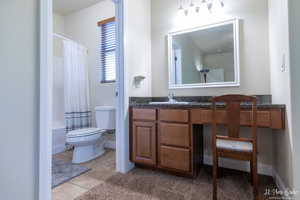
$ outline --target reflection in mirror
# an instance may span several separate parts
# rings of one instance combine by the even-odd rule
[[[195,86],[196,87],[231,85],[238,85],[238,62],[237,55],[238,51],[236,39],[237,35],[235,32],[236,27],[235,20],[233,21],[203,28],[199,28],[192,31],[185,31],[169,34],[169,50],[170,74],[170,88]]]

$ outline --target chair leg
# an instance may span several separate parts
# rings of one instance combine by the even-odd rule
[[[253,175],[253,159],[251,159],[250,162],[250,177],[251,185],[253,185],[253,180],[254,182]]]
[[[257,164],[257,156],[256,153],[253,157],[253,177],[252,175],[253,183],[253,188],[254,200],[258,200],[258,179]]]
[[[218,160],[217,153],[214,153],[213,158],[213,200],[217,200],[217,183],[218,169],[218,165],[217,167]]]
[[[216,166],[217,170],[216,168],[217,174],[217,179],[220,178],[219,164],[218,155],[217,157],[216,162]]]

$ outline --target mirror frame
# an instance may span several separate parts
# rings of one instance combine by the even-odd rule
[[[236,87],[240,86],[240,53],[239,48],[240,50],[239,43],[239,20],[237,19],[230,19],[232,20],[228,20],[224,21],[196,27],[194,28],[187,29],[171,32],[168,35],[168,50],[169,80],[168,79],[169,85],[169,89],[180,89],[199,88],[222,87]],[[221,26],[225,25],[229,25],[227,24],[232,24],[233,26],[234,50],[234,73],[235,81],[231,82],[220,82],[204,83],[182,84],[178,84],[174,83],[175,76],[174,78],[173,60],[172,58],[173,52],[173,47],[172,49],[173,43],[173,37],[179,35],[193,32]]]

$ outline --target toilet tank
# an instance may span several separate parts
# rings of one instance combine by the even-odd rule
[[[115,107],[111,106],[96,106],[95,109],[96,124],[97,128],[108,130],[112,130],[115,129],[116,119]]]

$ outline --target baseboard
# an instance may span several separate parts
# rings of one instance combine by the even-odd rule
[[[248,172],[250,172],[250,164],[244,161],[232,160],[233,159],[220,158],[219,165],[221,167],[238,170]],[[261,174],[269,176],[273,176],[274,175],[273,171],[273,167],[271,165],[267,165],[259,163],[258,164],[258,173]],[[212,156],[206,155],[204,155],[204,164],[208,165],[212,165]]]
[[[289,190],[288,186],[287,188],[282,179],[275,169],[273,169],[273,177],[277,186],[279,190],[280,191],[284,191],[282,192],[288,191],[289,191]],[[285,194],[284,199],[291,199],[291,200],[295,198],[290,194],[288,195],[289,194]]]
[[[116,147],[116,141],[109,140],[107,141],[106,142],[104,146],[105,148],[114,149],[115,151]]]

